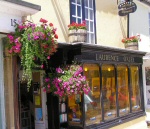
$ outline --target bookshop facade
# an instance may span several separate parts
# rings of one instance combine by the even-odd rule
[[[97,45],[87,44],[64,44],[60,43],[58,51],[51,59],[59,64],[50,64],[54,66],[62,63],[69,64],[73,61],[76,61],[81,63],[83,67],[83,75],[85,75],[89,83],[91,90],[88,95],[79,95],[71,96],[65,99],[59,99],[55,97],[48,93],[47,98],[48,120],[49,128],[63,129],[67,128],[72,129],[86,129],[109,128],[114,126],[128,121],[139,117],[145,115],[144,106],[142,71],[143,58],[142,58],[145,54],[144,52],[127,50],[123,49],[118,49],[101,46]],[[62,55],[62,57],[59,56]]]

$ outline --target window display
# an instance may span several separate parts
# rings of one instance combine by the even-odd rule
[[[117,73],[118,89],[118,98],[119,108],[118,106],[119,110],[119,116],[121,116],[129,113],[129,108],[130,110],[129,103],[129,96],[128,81],[128,70],[126,66],[122,65],[123,66],[119,65],[121,66],[117,66]]]
[[[84,95],[84,99],[85,115],[85,123],[86,125],[90,125],[96,123],[100,123],[101,119],[101,114],[100,97],[100,80],[99,69],[99,65],[95,64],[84,64],[83,66],[84,72],[83,72],[86,77],[86,78],[89,82],[89,85],[91,89],[90,93],[88,95]]]
[[[140,99],[141,97],[140,96],[140,92],[139,77],[139,71],[137,66],[131,66],[131,95],[132,109],[133,112],[141,109],[141,104]]]
[[[83,73],[88,81],[91,89],[90,93],[87,96],[85,93],[84,98],[85,118],[85,122],[86,126],[103,122],[104,121],[110,120],[120,116],[124,116],[130,113],[135,111],[140,110],[140,98],[139,77],[139,70],[137,66],[133,66],[129,67],[129,68],[131,72],[130,78],[131,85],[129,89],[129,71],[127,66],[125,65],[119,65],[115,66],[111,64],[104,64],[100,65],[92,63],[86,63],[82,65],[84,70]],[[131,107],[129,107],[132,105],[132,111],[130,111]],[[131,93],[131,98],[129,95],[130,91]],[[100,84],[100,77],[102,81]],[[131,105],[130,104],[130,99],[131,101]]]
[[[82,123],[82,111],[81,100],[81,96],[83,95],[78,94],[77,95],[73,95],[68,97],[68,120],[70,125],[81,125]]]
[[[104,120],[112,119],[112,118],[116,117],[116,92],[115,79],[115,75],[114,66],[112,65],[108,65],[104,64],[106,65],[102,65],[102,96],[104,112]]]

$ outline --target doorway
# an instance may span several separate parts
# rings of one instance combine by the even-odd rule
[[[20,81],[18,87],[19,85],[19,95],[18,100],[20,107],[20,128],[23,129],[42,129],[47,127],[47,119],[46,100],[46,93],[43,92],[41,88],[43,75],[42,73],[44,72],[33,72],[32,75],[32,83],[30,87],[27,87],[27,82],[25,81]],[[22,71],[20,71],[20,75],[22,75]]]

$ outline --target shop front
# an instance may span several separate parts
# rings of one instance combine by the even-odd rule
[[[67,129],[65,128],[74,129],[93,129],[104,128],[106,129],[123,123],[137,118],[145,115],[144,102],[142,72],[143,57],[146,52],[128,50],[115,48],[106,47],[97,45],[87,44],[66,44],[60,43],[57,53],[52,56],[50,66],[54,67],[59,66],[63,64],[71,64],[73,60],[82,64],[83,70],[83,75],[85,75],[90,87],[90,92],[87,94],[78,95],[80,94],[70,96],[65,99],[58,99],[58,97],[54,96],[49,93],[47,94],[48,124],[50,129]]]

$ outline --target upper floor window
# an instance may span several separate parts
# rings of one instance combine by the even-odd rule
[[[87,27],[87,42],[89,43],[93,43],[94,45],[95,41],[95,31],[96,33],[95,26],[95,0],[70,0],[70,19],[71,23],[74,22],[78,23],[82,23],[82,21],[86,21]]]

